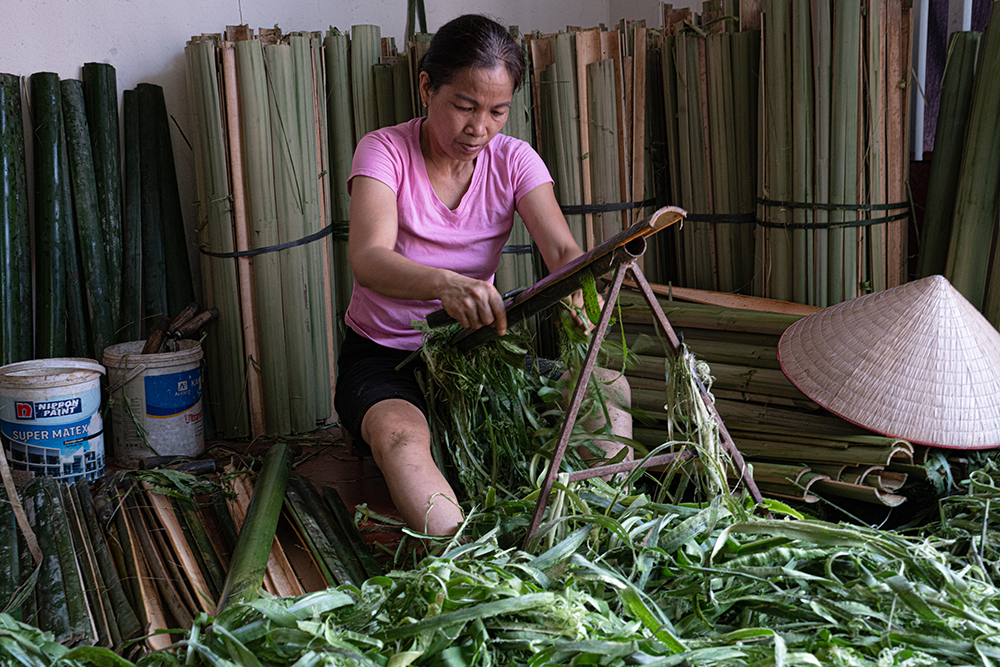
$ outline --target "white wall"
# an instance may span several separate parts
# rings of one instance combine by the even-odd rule
[[[381,26],[383,36],[393,36],[400,45],[405,31],[406,0],[348,0],[339,3],[328,0],[0,0],[0,71],[26,76],[39,71],[53,71],[63,78],[78,78],[84,62],[106,62],[115,66],[119,93],[142,82],[163,86],[168,112],[190,137],[183,52],[187,40],[193,35],[221,32],[227,24],[248,23],[251,28],[280,26],[283,30],[326,30],[330,25],[345,30],[354,24],[371,23]],[[655,0],[582,0],[553,2],[544,0],[453,0],[449,2],[426,0],[428,27],[431,32],[449,19],[463,13],[485,13],[525,31],[553,32],[571,25],[588,27],[625,18],[645,18],[649,27],[659,26],[659,2]],[[175,127],[171,130],[182,200],[189,231],[194,223],[192,155]]]

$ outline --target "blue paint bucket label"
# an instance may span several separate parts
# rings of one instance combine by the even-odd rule
[[[13,364],[0,368],[0,440],[11,468],[68,481],[84,478],[93,481],[104,474],[105,460],[103,425],[101,414],[100,376],[104,371],[103,367],[91,360],[69,359],[47,359]]]
[[[201,378],[200,367],[185,371],[162,375],[145,377],[146,417],[161,419],[176,417],[182,415],[198,406],[201,400]]]

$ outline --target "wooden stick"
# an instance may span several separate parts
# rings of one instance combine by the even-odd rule
[[[170,324],[170,319],[165,316],[159,316],[155,322],[154,326],[144,344],[141,354],[156,354],[160,352],[167,335],[167,330]]]
[[[820,310],[819,307],[766,298],[681,287],[650,284],[651,289],[656,294],[694,303],[741,309],[772,312],[807,316]],[[626,280],[625,286],[638,290],[638,286],[634,281]]]

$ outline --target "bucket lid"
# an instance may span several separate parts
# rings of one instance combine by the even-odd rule
[[[91,380],[93,375],[102,375],[107,373],[105,367],[92,359],[69,357],[59,358],[40,359],[17,362],[0,367],[0,383],[11,386],[40,388],[68,384],[74,384]]]
[[[1000,333],[942,276],[936,275],[829,307],[794,323],[783,333],[778,346],[779,362],[787,377],[807,396],[832,412],[871,431],[921,444],[958,449],[980,449],[1000,446]]]

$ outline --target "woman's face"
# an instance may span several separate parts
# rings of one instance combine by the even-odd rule
[[[441,153],[456,161],[473,161],[486,145],[502,128],[507,120],[514,88],[512,78],[504,66],[500,65],[492,69],[470,68],[460,71],[451,82],[432,90],[427,72],[420,72],[419,87],[422,100],[428,107],[427,119],[424,123],[432,152]]]

